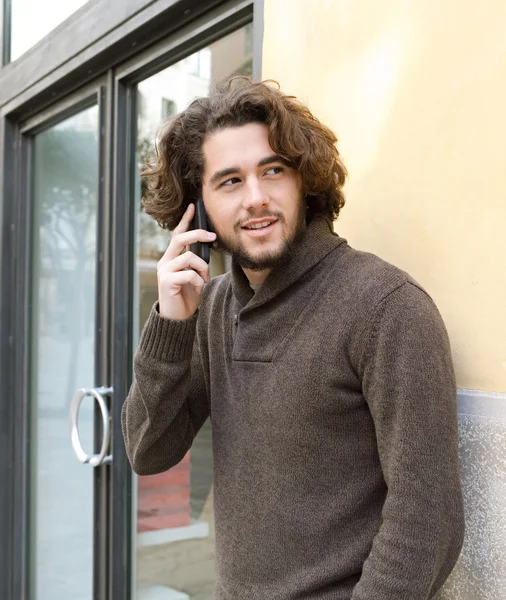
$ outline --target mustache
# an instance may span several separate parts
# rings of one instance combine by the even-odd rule
[[[284,220],[282,214],[273,212],[264,212],[260,214],[251,214],[244,218],[236,220],[234,223],[234,228],[240,228],[251,219],[270,218],[274,218],[280,221]]]

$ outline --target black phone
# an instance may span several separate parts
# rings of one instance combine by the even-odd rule
[[[191,224],[190,229],[203,229],[212,232],[213,230],[209,222],[202,198],[199,198],[195,203],[195,213]],[[210,260],[210,254],[212,243],[202,242],[198,242],[194,244],[191,244],[190,249],[192,252],[201,258],[208,264]]]

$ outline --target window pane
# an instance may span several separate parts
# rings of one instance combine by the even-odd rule
[[[212,434],[209,420],[199,433],[190,451],[180,464],[169,471],[158,475],[137,478],[137,600],[152,600],[173,598],[179,600],[208,600],[212,598],[215,578],[214,551]],[[138,89],[137,159],[139,172],[154,151],[154,142],[162,117],[180,112],[196,97],[207,95],[212,85],[233,75],[252,75],[252,48],[248,40],[251,28],[244,27],[140,83]],[[157,297],[157,283],[156,266],[170,241],[170,232],[160,229],[154,221],[140,210],[142,187],[139,180],[138,193],[136,300],[134,339],[138,340],[142,328]],[[212,276],[223,273],[230,263],[224,255],[212,253],[210,269]]]
[[[10,60],[14,61],[66,19],[79,8],[85,4],[88,0],[47,0],[43,2],[35,0],[11,0],[11,37]]]
[[[30,525],[31,573],[30,600],[91,600],[93,596],[93,469],[78,462],[71,447],[68,420],[70,402],[77,388],[90,387],[94,384],[95,282],[98,172],[99,158],[99,113],[96,105],[39,134],[35,139],[34,215],[32,265],[31,377],[30,412],[31,417],[30,446]],[[93,398],[87,398],[82,401],[78,423],[81,442],[87,452],[93,452]]]

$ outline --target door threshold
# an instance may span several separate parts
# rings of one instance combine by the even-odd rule
[[[137,547],[147,547],[169,543],[183,540],[205,538],[209,537],[209,523],[202,521],[191,524],[188,526],[165,529],[154,531],[150,531],[142,532],[137,535]]]

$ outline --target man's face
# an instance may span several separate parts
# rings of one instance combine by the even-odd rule
[[[297,237],[305,227],[305,206],[302,200],[302,187],[300,174],[286,165],[269,145],[267,125],[252,123],[244,126],[226,128],[213,133],[206,138],[203,145],[204,167],[202,192],[205,208],[217,234],[219,245],[232,254],[243,268],[258,271],[271,269],[285,258]]]

